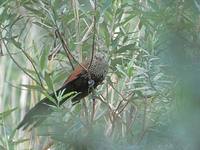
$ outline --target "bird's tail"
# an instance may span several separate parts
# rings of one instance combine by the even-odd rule
[[[27,113],[23,119],[19,124],[17,127],[17,129],[23,128],[22,129],[24,130],[30,127],[30,129],[31,129],[39,124],[44,120],[48,117],[47,116],[53,112],[53,108],[52,106],[62,105],[66,100],[73,96],[73,94],[70,95],[70,94],[66,97],[58,104],[55,104],[58,103],[57,99],[54,93],[53,92],[50,96],[55,100],[55,103],[53,102],[46,97],[39,102]],[[72,88],[70,83],[63,86],[63,87],[56,91],[57,96],[60,92],[64,91],[63,95],[70,93],[68,92],[72,92],[71,90]]]
[[[32,128],[36,126],[44,120],[48,115],[49,114],[53,112],[52,106],[51,106],[52,104],[55,105],[53,102],[51,102],[47,97],[43,99],[34,106],[25,116],[22,121],[21,121],[17,127],[17,129],[23,128],[23,130],[27,129],[28,127]]]

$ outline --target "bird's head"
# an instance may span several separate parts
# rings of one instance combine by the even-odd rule
[[[107,61],[107,58],[104,53],[97,52],[94,56],[93,58],[96,62],[97,61],[104,63],[107,63],[108,59]]]
[[[94,73],[95,71],[96,75],[105,77],[106,73],[107,75],[108,67],[108,61],[104,53],[97,52],[93,57],[91,65],[89,70]]]

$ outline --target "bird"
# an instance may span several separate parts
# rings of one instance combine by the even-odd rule
[[[17,129],[23,128],[21,129],[25,131],[28,127],[31,131],[31,129],[37,126],[45,120],[54,110],[52,106],[60,106],[64,104],[67,100],[71,98],[72,104],[73,105],[79,102],[83,98],[90,94],[96,87],[102,83],[106,76],[108,71],[108,62],[105,55],[99,52],[96,52],[91,59],[87,59],[80,64],[76,66],[72,72],[62,86],[55,92],[50,94],[50,97],[54,99],[54,103],[50,98],[46,97],[41,100],[31,109],[27,112],[21,122],[18,124]],[[58,102],[57,95],[62,92],[64,96],[66,93],[66,97],[65,97]],[[73,92],[77,93],[75,94],[67,94]]]

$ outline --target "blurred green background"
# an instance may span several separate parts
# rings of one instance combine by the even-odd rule
[[[97,0],[95,9],[95,0],[0,0],[0,149],[7,150],[39,149],[72,150],[178,150],[200,150],[200,132],[199,128],[200,122],[199,116],[200,112],[200,26],[200,1],[194,0]],[[109,60],[109,72],[104,82],[95,92],[97,97],[95,110],[93,106],[92,97],[88,96],[78,104],[72,107],[70,100],[62,108],[55,108],[55,112],[39,127],[31,131],[14,130],[27,111],[43,97],[45,91],[51,92],[62,84],[72,70],[70,63],[66,55],[61,38],[56,34],[58,30],[61,34],[72,54],[79,62],[90,57],[92,52],[93,36],[95,36],[95,45],[96,51],[104,52]],[[72,61],[73,65],[77,65],[76,61]]]

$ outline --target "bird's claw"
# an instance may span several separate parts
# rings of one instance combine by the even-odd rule
[[[90,79],[88,82],[89,87],[93,87],[95,82],[93,81],[95,80]]]

